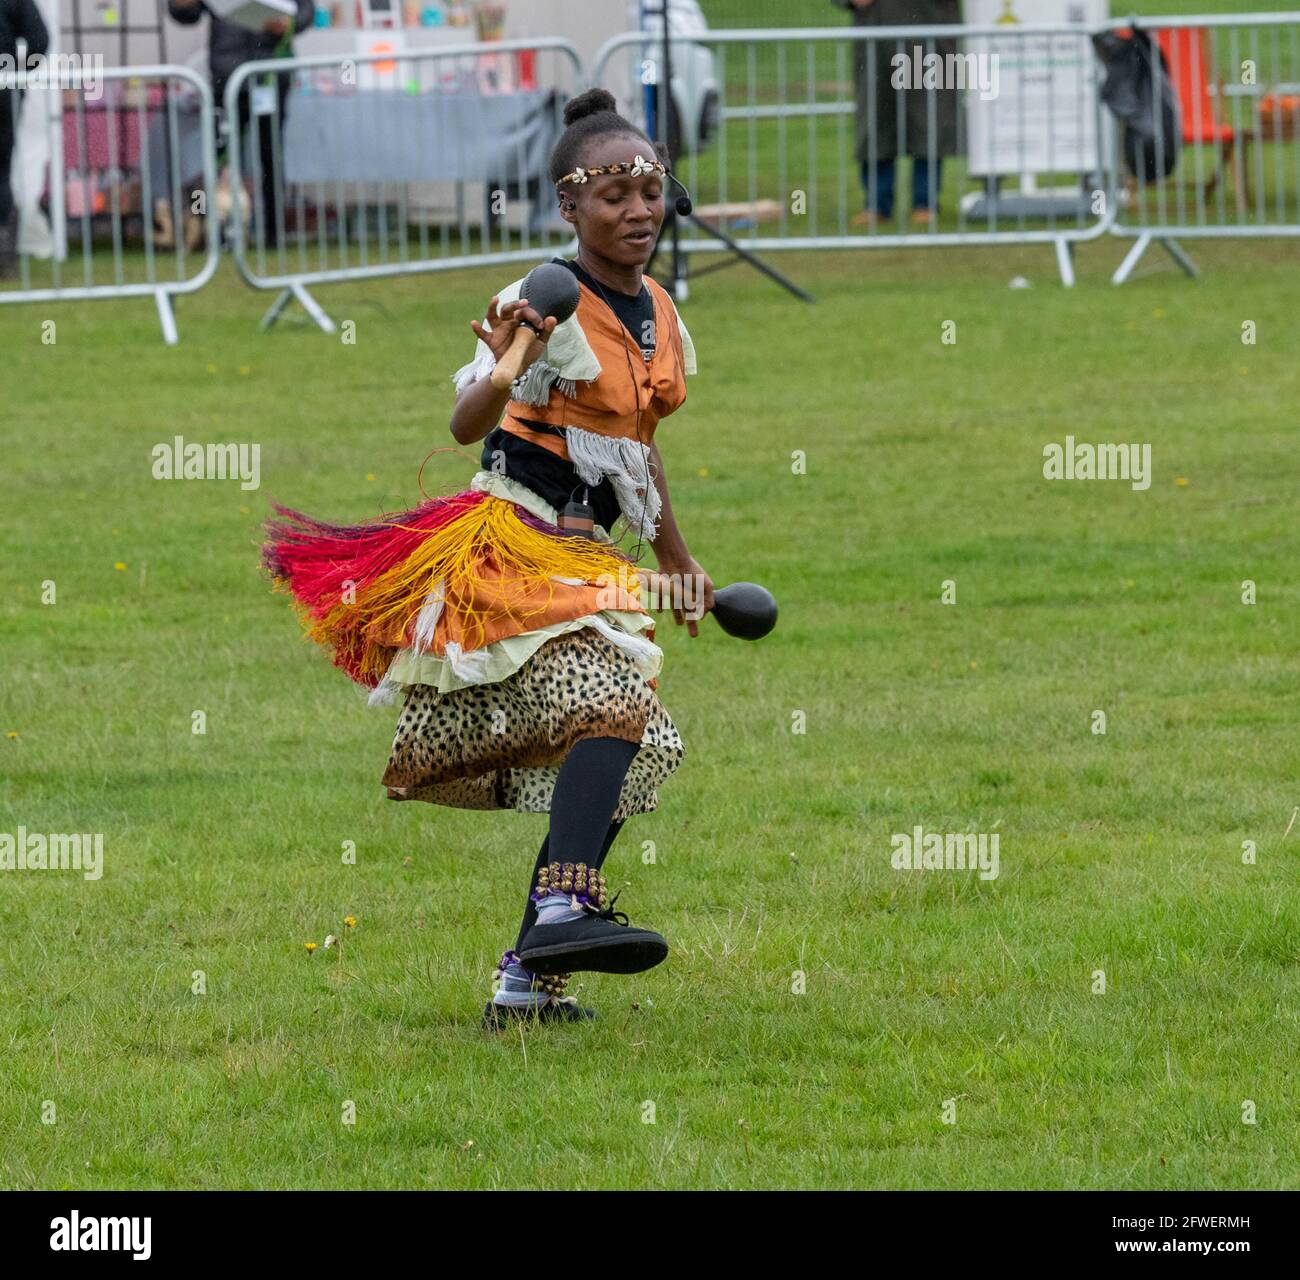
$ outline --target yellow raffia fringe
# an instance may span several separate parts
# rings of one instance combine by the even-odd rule
[[[632,599],[639,599],[639,580],[634,564],[607,546],[578,537],[559,537],[537,530],[518,519],[512,502],[490,495],[464,515],[431,533],[404,562],[357,590],[355,604],[337,603],[323,618],[309,620],[308,633],[323,645],[337,645],[346,633],[364,633],[366,650],[362,662],[363,673],[377,680],[388,667],[393,651],[409,644],[411,625],[437,581],[444,580],[446,597],[473,597],[479,588],[501,591],[501,582],[481,576],[478,568],[486,559],[518,575],[498,604],[508,612],[539,587],[546,589],[546,603],[518,614],[521,620],[546,612],[555,591],[554,577],[573,578],[600,585],[624,583]],[[478,631],[480,645],[486,637],[482,616],[466,617],[466,625]]]

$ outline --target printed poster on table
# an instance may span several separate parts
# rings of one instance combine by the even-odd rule
[[[1082,173],[1098,169],[1098,65],[1089,35],[1108,20],[1107,0],[965,0],[964,19],[968,25],[1005,27],[1007,36],[969,37],[964,50],[984,60],[996,57],[996,93],[990,96],[973,89],[965,91],[970,172],[983,175],[1014,174]],[[1039,24],[1078,25],[1080,34],[1017,34],[1017,28]],[[985,81],[985,67],[978,80]]]

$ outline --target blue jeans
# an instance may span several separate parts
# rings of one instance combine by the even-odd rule
[[[895,186],[895,159],[876,161],[875,168],[875,199],[872,205],[872,166],[866,163],[861,164],[861,176],[868,207],[873,209],[881,218],[888,219],[893,213]],[[941,185],[942,159],[936,156],[932,166],[927,157],[915,155],[912,159],[912,206],[913,210],[930,208],[932,193],[936,212],[939,205],[938,198]]]

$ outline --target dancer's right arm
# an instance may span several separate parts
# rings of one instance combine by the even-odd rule
[[[545,320],[522,299],[498,307],[498,298],[494,296],[489,306],[485,324],[472,320],[469,325],[478,338],[488,346],[496,360],[500,360],[509,348],[523,319],[542,329],[543,333],[530,344],[520,371],[525,371],[546,349],[546,344],[557,323],[553,316]],[[497,425],[511,396],[510,386],[498,391],[488,375],[480,378],[459,394],[450,422],[450,432],[459,444],[470,444],[482,439]]]

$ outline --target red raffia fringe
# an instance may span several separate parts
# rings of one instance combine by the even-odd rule
[[[278,519],[267,520],[263,564],[277,585],[292,595],[308,635],[332,650],[334,663],[360,684],[371,688],[379,682],[397,651],[411,645],[416,618],[434,586],[442,580],[447,601],[483,599],[488,592],[507,592],[497,603],[507,608],[544,587],[549,601],[555,576],[598,582],[633,563],[611,547],[566,535],[540,521],[523,519],[513,503],[479,491],[468,491],[448,497],[436,498],[415,509],[356,526],[332,525],[275,504]],[[471,614],[464,619],[470,632],[484,633],[482,618]],[[546,605],[519,613],[521,620],[545,610]],[[502,587],[502,570],[511,578],[509,587]]]

